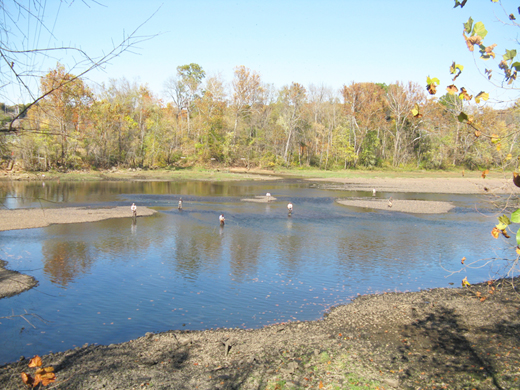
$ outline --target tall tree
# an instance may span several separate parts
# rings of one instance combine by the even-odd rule
[[[40,121],[39,128],[47,134],[52,136],[57,139],[60,146],[59,161],[53,161],[64,168],[74,166],[74,160],[78,145],[78,137],[86,129],[88,116],[87,111],[93,101],[92,93],[82,80],[71,74],[67,73],[62,65],[58,64],[56,69],[49,71],[41,80],[41,92],[44,97],[37,106],[33,106],[33,111],[39,111],[39,116]],[[69,150],[70,147],[76,150]]]
[[[288,163],[289,150],[292,142],[294,142],[295,133],[302,129],[302,116],[304,104],[306,103],[306,89],[300,84],[294,82],[289,86],[283,87],[279,94],[279,102],[281,103],[282,107],[279,119],[279,122],[284,130],[286,140],[283,155],[283,159],[286,164]]]
[[[233,92],[231,107],[234,113],[234,122],[233,135],[234,141],[236,141],[237,135],[237,130],[239,125],[239,121],[242,115],[251,113],[255,106],[260,101],[262,90],[260,77],[256,72],[252,71],[244,66],[239,66],[235,68],[234,74],[234,78],[232,82]]]
[[[383,85],[374,83],[352,83],[348,86],[344,86],[342,90],[344,108],[348,123],[351,130],[354,152],[358,160],[362,158],[364,165],[370,166],[375,156],[375,150],[379,145],[380,135],[385,124],[385,115],[387,107],[387,101],[385,98],[385,90]],[[367,138],[370,132],[374,132],[375,136]],[[364,156],[360,156],[363,150]]]
[[[409,148],[423,136],[417,133],[420,123],[421,122],[413,121],[413,115],[412,110],[416,104],[423,104],[425,100],[425,95],[421,86],[411,82],[405,83],[398,82],[389,86],[386,97],[392,122],[388,130],[393,139],[392,163],[395,167],[404,162]]]

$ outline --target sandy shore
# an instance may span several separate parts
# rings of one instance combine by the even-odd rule
[[[319,188],[344,189],[354,191],[367,191],[371,192],[374,188],[378,192],[400,192],[462,194],[483,194],[487,193],[502,194],[506,194],[513,193],[520,194],[520,189],[513,184],[512,179],[500,179],[464,178],[459,178],[346,178],[308,179],[309,181],[321,183]]]
[[[48,209],[48,208],[23,209],[9,210],[0,210],[0,231],[35,228],[44,227],[53,224],[61,224],[74,223],[93,222],[113,218],[132,218],[132,213],[129,207],[120,207],[92,208],[81,208],[73,207]],[[138,217],[148,216],[153,215],[157,211],[144,207],[139,207],[137,211]]]

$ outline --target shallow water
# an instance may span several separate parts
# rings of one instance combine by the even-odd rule
[[[492,271],[487,267],[462,272],[448,278],[447,270],[459,270],[462,256],[469,260],[498,256],[497,242],[488,234],[495,220],[474,210],[475,206],[484,207],[486,202],[476,196],[460,195],[377,193],[384,198],[452,201],[457,207],[445,215],[412,215],[345,207],[333,202],[337,197],[372,196],[371,192],[320,189],[299,181],[270,182],[177,183],[165,182],[126,182],[1,184],[0,197],[6,207],[53,207],[85,205],[99,206],[135,204],[155,208],[159,211],[154,217],[138,218],[135,225],[127,218],[80,224],[55,225],[44,228],[0,232],[0,258],[10,261],[8,267],[34,276],[40,282],[38,287],[17,296],[0,300],[0,317],[31,313],[24,317],[0,318],[0,364],[26,356],[61,351],[88,343],[110,344],[169,329],[207,329],[219,327],[259,327],[278,322],[319,319],[331,306],[346,303],[359,294],[390,291],[414,291],[425,288],[458,286],[465,275],[472,282],[486,281]],[[269,204],[245,202],[241,198],[262,195],[270,191],[278,200]],[[223,212],[226,217],[226,227],[219,227],[217,216]],[[286,206],[289,200],[295,204],[292,216],[288,218]],[[185,203],[182,211],[175,209],[180,196]]]

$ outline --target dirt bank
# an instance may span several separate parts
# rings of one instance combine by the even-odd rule
[[[357,297],[351,304],[335,308],[322,321],[285,323],[254,330],[226,329],[203,331],[176,331],[148,335],[122,344],[104,346],[88,345],[64,352],[43,356],[43,365],[54,367],[57,377],[53,388],[62,389],[294,389],[508,389],[519,388],[520,326],[518,293],[507,283],[485,284],[455,289],[438,289],[413,293],[395,293]],[[0,367],[0,388],[7,390],[22,389],[20,373],[35,371],[27,367],[28,359]]]

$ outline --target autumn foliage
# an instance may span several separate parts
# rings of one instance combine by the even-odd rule
[[[39,386],[46,386],[51,383],[55,382],[56,378],[53,367],[49,367],[41,368],[42,364],[41,358],[37,355],[30,360],[28,366],[30,368],[37,368],[34,373],[34,377],[30,374],[23,372],[21,374],[22,380],[24,384],[31,388],[35,388]]]

